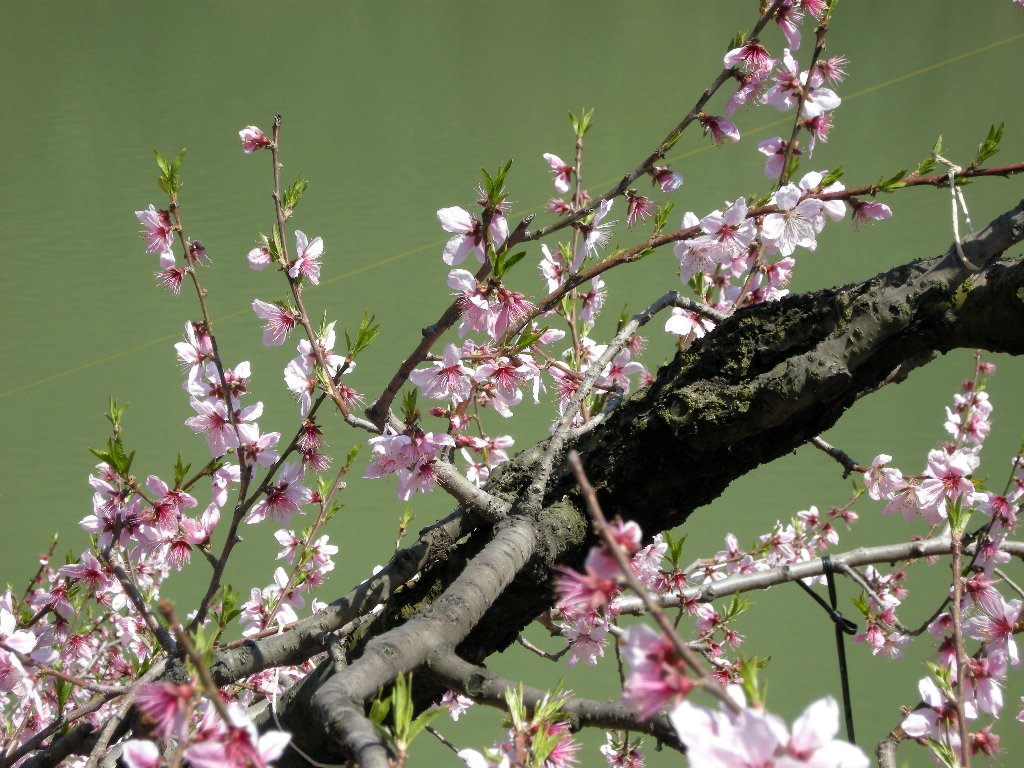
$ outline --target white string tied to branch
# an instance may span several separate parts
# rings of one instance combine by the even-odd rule
[[[959,210],[962,210],[965,221],[970,232],[974,232],[973,226],[963,193],[955,182],[955,174],[962,173],[963,168],[944,157],[936,151],[932,151],[931,155],[937,161],[947,166],[948,170],[948,182],[951,193],[951,215],[956,251],[959,259],[965,268],[972,272],[979,272],[980,268],[973,265],[967,258],[963,250],[959,230]]]

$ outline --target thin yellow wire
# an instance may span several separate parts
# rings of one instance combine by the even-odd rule
[[[875,92],[899,83],[922,75],[1024,38],[1024,32],[985,45],[867,87],[843,97],[846,102]],[[126,350],[123,350],[0,393],[0,400],[31,388],[70,376],[91,368],[138,352],[158,344],[176,340],[178,335],[167,335]],[[423,245],[323,280],[320,284],[331,284],[409,257],[444,244],[446,239],[442,238]],[[714,148],[710,143],[697,148],[666,159],[676,163]],[[750,133],[757,134],[770,128],[791,122],[792,117],[783,117],[750,130]],[[214,319],[215,324],[246,314],[247,308]],[[522,213],[541,211],[542,206],[536,206]],[[600,186],[612,183],[615,178],[596,183]]]

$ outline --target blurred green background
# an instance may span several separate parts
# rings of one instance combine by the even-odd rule
[[[168,154],[186,146],[182,210],[189,236],[203,240],[215,265],[202,273],[226,362],[253,361],[252,392],[267,405],[261,428],[289,433],[298,415],[279,374],[294,348],[263,349],[250,302],[285,294],[274,274],[250,272],[243,257],[272,221],[270,158],[241,154],[236,131],[253,122],[269,132],[274,112],[283,113],[284,179],[303,174],[312,183],[291,225],[326,241],[321,287],[305,293],[310,309],[352,329],[365,309],[377,315],[383,334],[347,382],[372,398],[448,300],[437,208],[473,203],[480,165],[493,169],[510,157],[511,220],[540,209],[553,192],[543,152],[573,155],[567,110],[596,109],[584,159],[583,183],[598,193],[638,163],[681,117],[719,70],[728,40],[755,18],[755,2],[430,3],[406,1],[376,3],[8,3],[0,35],[2,300],[0,440],[1,579],[22,590],[54,530],[62,533],[58,556],[87,542],[76,522],[92,511],[86,478],[95,462],[85,448],[105,442],[107,396],[129,404],[125,439],[137,451],[136,472],[167,477],[179,449],[197,466],[209,453],[182,421],[191,415],[172,349],[185,320],[198,315],[193,297],[174,298],[154,285],[155,257],[144,254],[133,211],[164,202],[156,186],[153,146]],[[1017,86],[1024,43],[1024,16],[1008,1],[900,3],[861,0],[839,4],[826,53],[851,60],[832,137],[801,170],[846,166],[848,185],[867,183],[919,162],[941,132],[949,158],[966,164],[991,123],[1007,122],[1000,163],[1024,159],[1024,109]],[[899,262],[943,252],[952,240],[947,191],[908,190],[889,198],[893,220],[853,232],[848,222],[827,227],[814,254],[800,253],[791,288],[797,291],[862,279]],[[861,403],[826,437],[864,463],[886,451],[909,473],[921,471],[927,449],[943,438],[944,407],[972,368],[970,351],[949,356]],[[810,448],[748,475],[687,526],[686,560],[714,553],[728,530],[745,542],[802,509],[843,504],[851,489],[834,464]],[[741,621],[746,653],[769,655],[769,706],[789,718],[838,685],[831,629],[826,617],[792,586],[752,597],[756,605]],[[755,143],[788,132],[789,117],[765,107],[736,114],[744,141],[717,149],[692,129],[673,149],[673,167],[686,178],[672,217],[769,189]],[[343,591],[389,557],[401,508],[391,480],[351,482],[328,533],[342,549],[322,599]],[[903,664],[873,659],[861,645],[850,649],[858,733],[867,751],[900,719],[898,706],[915,704],[927,640]],[[1021,362],[995,356],[1000,370],[989,387],[996,412],[982,473],[1001,485],[1021,433]],[[668,249],[611,277],[604,332],[624,303],[636,310],[677,284],[675,260]],[[573,689],[590,696],[615,696],[615,662],[608,657],[598,671],[567,671],[514,648],[493,667],[543,687],[563,676]],[[269,523],[248,530],[228,576],[239,589],[270,583],[276,548]],[[1017,202],[1024,186],[1015,178],[967,187],[974,223],[982,225]],[[857,504],[862,519],[842,548],[903,539],[924,529],[880,518],[878,504]],[[942,563],[911,578],[912,598],[900,616],[909,625],[929,615],[949,575]],[[467,729],[438,724],[460,746],[483,747],[499,735],[499,715],[473,711]],[[552,408],[525,405],[515,423],[519,448],[545,435]],[[1015,734],[1019,682],[1008,693],[1002,728],[1006,765],[1024,742]],[[166,590],[185,609],[206,573],[200,561]],[[448,510],[444,495],[414,498],[415,529]],[[337,456],[366,437],[331,423],[326,436]],[[672,351],[656,320],[646,361],[653,368]],[[537,294],[542,286],[533,267],[520,267],[516,287]],[[419,760],[457,762],[425,737]],[[776,56],[785,44],[773,24],[762,39]],[[923,751],[906,746],[899,756],[913,765],[930,764]],[[604,764],[591,735],[581,764]],[[648,765],[677,765],[680,758],[652,750]],[[798,58],[807,62],[814,32],[807,24]],[[536,633],[533,640],[552,650],[559,642]],[[729,87],[708,108],[721,114]]]

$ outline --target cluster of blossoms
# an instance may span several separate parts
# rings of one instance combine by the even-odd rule
[[[208,701],[196,711],[196,691],[193,685],[168,684],[144,684],[139,687],[136,702],[143,715],[151,721],[154,736],[161,741],[169,741],[183,747],[182,755],[190,764],[204,768],[266,768],[283,753],[291,738],[287,733],[274,730],[259,734],[240,703],[232,702],[226,706],[227,721],[221,717]],[[162,751],[155,740],[131,739],[123,743],[122,758],[129,768],[159,768],[164,764]],[[189,721],[198,719],[194,729],[187,728]]]
[[[999,590],[995,570],[1011,558],[1002,546],[1016,529],[1020,503],[1024,495],[1024,470],[1019,456],[1015,459],[1012,476],[1003,493],[978,489],[971,478],[980,465],[981,448],[990,428],[991,404],[984,388],[985,377],[994,371],[994,365],[978,362],[975,378],[966,380],[948,412],[945,427],[950,439],[929,454],[923,474],[909,477],[890,465],[892,456],[878,455],[863,476],[869,497],[886,502],[884,514],[900,514],[908,524],[923,519],[931,533],[948,536],[953,519],[960,530],[974,511],[985,521],[971,536],[975,552],[960,578],[963,635],[981,642],[978,651],[965,659],[965,670],[959,671],[951,611],[941,612],[926,628],[938,645],[932,676],[920,680],[921,703],[901,724],[907,735],[930,747],[938,755],[960,753],[961,741],[956,702],[960,699],[964,719],[974,721],[985,714],[997,718],[1003,705],[1002,687],[1009,669],[1020,664],[1015,638],[1021,623],[1021,599],[1006,599]],[[863,609],[868,629],[857,638],[869,644],[873,653],[897,657],[910,638],[896,618],[895,610],[906,597],[902,570],[884,577],[873,570],[868,573],[871,592]],[[998,750],[998,739],[988,724],[970,733],[970,751],[990,755]],[[1024,721],[1024,699],[1018,719]]]
[[[940,534],[954,511],[978,510],[986,521],[972,537],[976,553],[961,578],[963,635],[981,642],[978,652],[966,658],[960,693],[952,613],[941,612],[926,628],[938,645],[934,674],[920,682],[921,704],[901,722],[904,732],[941,755],[960,754],[956,701],[960,698],[964,718],[973,721],[986,714],[997,718],[1003,705],[1002,687],[1008,670],[1020,662],[1015,636],[1022,623],[1022,600],[1004,598],[992,571],[1011,557],[1000,546],[1015,529],[1020,501],[1024,496],[1024,463],[1015,458],[1013,475],[1004,493],[977,490],[970,477],[980,464],[979,452],[990,427],[991,406],[983,380],[995,367],[979,361],[975,378],[965,381],[944,423],[950,440],[930,455],[923,475],[909,478],[888,465],[892,458],[881,454],[863,474],[868,497],[889,502],[885,513],[901,512],[908,523],[921,518]],[[640,623],[623,631],[613,627],[624,601],[622,573],[603,545],[592,547],[581,573],[564,567],[556,581],[557,608],[569,646],[569,663],[596,664],[613,630],[629,673],[624,685],[623,700],[647,719],[664,707],[673,707],[673,721],[691,756],[702,765],[749,765],[742,760],[776,758],[789,766],[818,759],[817,749],[827,749],[820,764],[864,764],[859,759],[849,763],[851,746],[833,741],[837,710],[831,699],[811,705],[790,737],[782,722],[758,710],[744,709],[740,715],[703,711],[685,699],[697,685],[667,637]],[[677,594],[681,608],[696,619],[694,640],[712,664],[714,678],[723,684],[743,682],[737,666],[724,657],[724,648],[737,646],[743,639],[728,624],[743,608],[736,600],[723,617],[710,604],[699,602],[701,586],[728,578],[786,567],[818,557],[839,542],[837,521],[849,525],[859,517],[848,505],[821,513],[813,506],[786,525],[779,523],[749,550],[741,549],[734,534],[726,535],[726,547],[709,560],[699,560],[684,571],[660,569],[668,548],[660,535],[645,548],[636,523],[613,523],[613,536],[645,589],[653,595]],[[899,658],[912,635],[896,618],[896,609],[906,597],[905,566],[886,575],[869,565],[861,575],[865,628],[854,640],[868,644],[873,654]],[[995,754],[999,741],[989,725],[974,729],[969,747],[973,753]],[[804,747],[793,746],[797,738],[808,739]]]
[[[281,547],[276,559],[284,559],[292,567],[290,572],[279,566],[273,574],[273,583],[261,589],[254,587],[250,589],[250,600],[241,606],[240,622],[245,626],[242,635],[247,636],[263,633],[274,624],[283,627],[298,620],[296,610],[305,607],[304,593],[311,593],[322,585],[328,574],[335,566],[332,556],[338,553],[338,547],[329,543],[328,536],[323,535],[312,541],[312,531],[306,531],[299,535],[289,529],[280,529],[274,535]],[[312,613],[319,611],[325,604],[313,598],[311,608]]]

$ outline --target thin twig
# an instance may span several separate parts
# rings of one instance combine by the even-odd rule
[[[710,673],[705,671],[697,656],[679,636],[673,624],[659,604],[655,601],[633,571],[620,545],[616,540],[599,504],[595,491],[585,474],[579,454],[574,450],[569,452],[568,460],[583,495],[597,534],[603,539],[607,551],[615,560],[628,586],[642,600],[648,611],[672,646],[678,657],[702,680],[705,690],[717,698],[731,711],[735,713],[742,711],[742,707],[726,693],[725,689]]]
[[[837,461],[844,468],[843,479],[847,478],[851,473],[863,473],[869,470],[857,462],[842,450],[831,445],[819,436],[810,439],[808,442]]]

